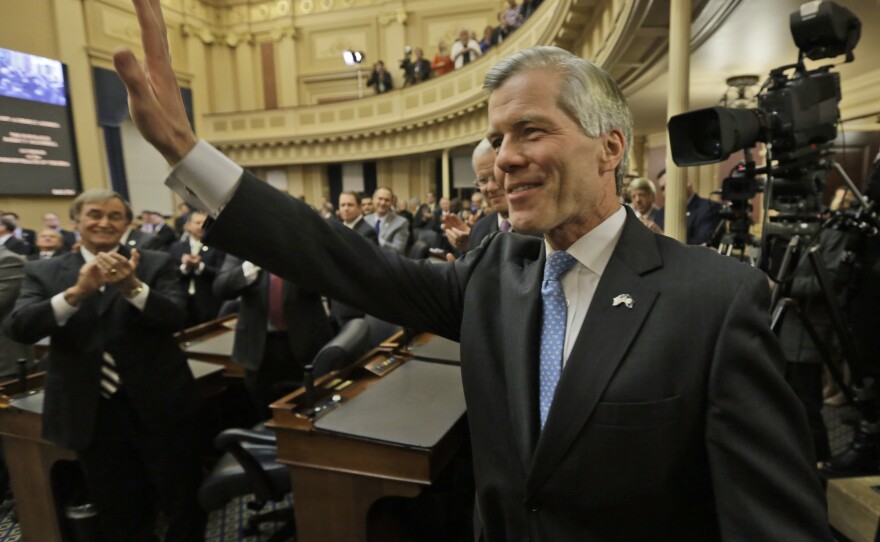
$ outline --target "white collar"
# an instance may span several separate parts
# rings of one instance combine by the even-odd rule
[[[572,244],[567,250],[578,262],[599,276],[603,274],[622,232],[626,219],[626,211],[622,205],[617,211],[597,226],[588,232]],[[554,251],[545,237],[545,249],[548,257]]]

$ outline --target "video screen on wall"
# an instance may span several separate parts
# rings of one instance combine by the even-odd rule
[[[0,195],[43,195],[70,196],[79,192],[80,184],[65,67],[60,61],[0,48]]]

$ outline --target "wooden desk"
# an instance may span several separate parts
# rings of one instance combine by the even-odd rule
[[[29,377],[27,386],[31,394],[18,397],[0,396],[0,401],[7,406],[0,409],[0,431],[20,528],[24,542],[62,542],[62,537],[58,522],[51,481],[51,468],[60,460],[76,460],[75,453],[43,439],[41,435],[42,392],[43,372]],[[212,397],[224,391],[223,368],[206,362],[190,360],[189,363],[203,397]],[[18,382],[12,381],[0,384],[0,392],[11,389],[18,393]]]
[[[174,335],[187,358],[222,365],[224,369],[223,376],[237,378],[244,378],[244,368],[240,365],[233,362],[231,358],[234,342],[234,331],[237,315],[232,315],[218,319],[184,330]]]
[[[359,542],[367,539],[367,514],[371,505],[380,498],[390,496],[414,497],[433,482],[450,461],[464,440],[464,402],[458,368],[450,365],[432,365],[431,372],[442,370],[446,375],[445,382],[454,387],[448,374],[456,375],[458,390],[449,390],[461,394],[460,400],[446,401],[451,404],[437,404],[438,396],[426,398],[433,405],[413,404],[411,396],[399,410],[408,411],[417,417],[429,411],[439,415],[439,438],[430,445],[404,444],[369,438],[369,428],[356,435],[330,431],[322,428],[337,409],[357,408],[361,396],[367,397],[372,387],[400,372],[399,376],[406,376],[405,364],[427,363],[411,361],[408,353],[394,354],[399,361],[381,378],[365,368],[380,365],[394,352],[387,343],[340,372],[326,375],[315,382],[315,402],[319,405],[335,394],[342,398],[337,406],[322,418],[312,420],[304,416],[305,391],[301,389],[273,404],[273,419],[269,424],[277,433],[278,460],[290,467],[295,506],[297,540],[302,542],[333,541]],[[335,388],[348,381],[352,382],[341,390]],[[391,403],[395,399],[383,396]]]

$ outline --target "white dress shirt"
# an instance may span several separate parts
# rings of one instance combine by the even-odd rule
[[[567,250],[578,262],[561,277],[560,281],[567,304],[567,321],[563,357],[563,365],[566,363],[583,324],[587,312],[591,304],[599,282],[622,232],[626,217],[626,212],[622,206],[616,212],[571,245]],[[554,252],[545,238],[547,256]],[[601,300],[610,304],[612,300]]]
[[[56,321],[59,326],[64,326],[67,322],[80,307],[71,305],[64,299],[64,290],[51,298],[50,302]],[[143,312],[150,289],[148,283],[142,282],[143,290],[133,298],[123,297],[127,301]],[[90,263],[96,256],[83,247],[80,247],[80,252],[86,263]],[[118,246],[117,248],[109,252],[118,252]],[[105,287],[101,287],[100,291],[103,292]]]

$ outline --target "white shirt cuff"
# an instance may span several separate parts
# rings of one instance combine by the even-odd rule
[[[51,298],[50,302],[53,310],[56,322],[60,326],[64,326],[78,309],[78,307],[70,305],[64,298],[64,292],[62,291]]]
[[[142,291],[132,298],[130,298],[123,296],[126,300],[141,311],[143,311],[145,307],[150,290],[150,288],[148,284],[144,282],[140,282],[143,288]]]
[[[238,185],[243,169],[204,140],[199,140],[186,156],[173,168],[165,184],[185,201],[194,208],[203,210],[216,217],[222,208],[231,198]]]
[[[248,286],[249,285],[253,284],[256,280],[260,272],[261,268],[248,261],[244,261],[242,264],[242,269],[245,280]]]

